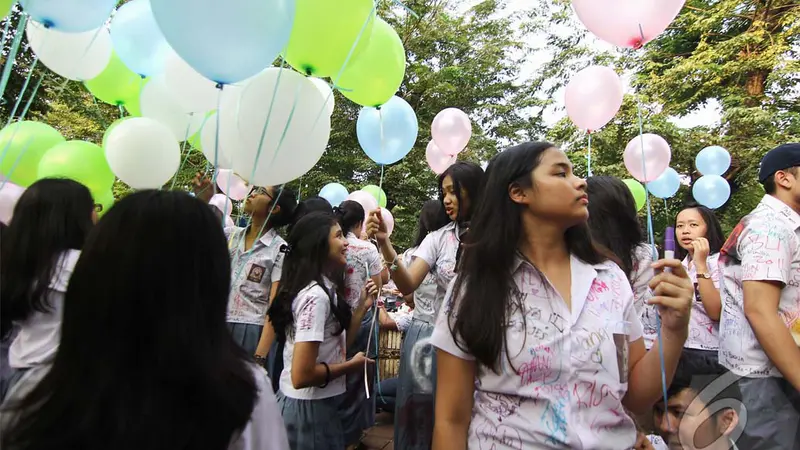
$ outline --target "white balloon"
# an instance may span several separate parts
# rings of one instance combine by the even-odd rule
[[[217,168],[230,169],[232,165],[224,144],[224,140],[222,134],[217,134],[217,113],[213,112],[207,119],[202,128],[200,135],[200,140],[203,154],[209,162]],[[219,143],[216,142],[219,135]]]
[[[15,205],[26,189],[16,185],[6,180],[4,185],[0,189],[0,222],[9,225],[12,218]],[[0,185],[4,184],[0,180]]]
[[[205,119],[205,113],[186,113],[177,99],[171,92],[167,86],[163,75],[156,75],[143,87],[140,96],[140,108],[142,116],[151,118],[167,126],[174,134],[178,141],[182,141],[199,131]]]
[[[130,186],[137,189],[160,188],[177,172],[181,157],[179,145],[173,133],[168,127],[153,119],[144,117],[134,117],[121,122],[112,129],[107,138],[105,146],[106,157],[110,167],[116,176]]]
[[[204,113],[216,109],[219,93],[216,83],[204,77],[194,69],[173,51],[167,57],[166,65],[164,73],[167,87],[173,94],[181,106],[184,112]]]
[[[94,30],[78,33],[68,33],[46,28],[40,23],[29,21],[26,30],[26,34],[32,50],[43,64],[57,74],[71,80],[84,81],[94,78],[102,72],[110,61],[112,50],[112,44],[108,29],[104,26]]]
[[[319,78],[313,77],[309,77],[309,78],[319,90],[323,94],[323,99],[326,101],[325,106],[328,112],[329,117],[334,113],[335,103],[334,96],[329,84],[325,81]]]
[[[245,88],[239,101],[238,126],[241,144],[233,149],[232,160],[234,170],[252,184],[262,186],[282,184],[300,177],[311,169],[318,162],[325,150],[330,136],[331,119],[325,112],[325,100],[317,87],[303,75],[288,69],[270,68],[253,78]],[[257,157],[260,144],[261,152]],[[252,179],[246,179],[252,174]]]

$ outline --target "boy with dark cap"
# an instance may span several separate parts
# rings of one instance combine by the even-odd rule
[[[736,226],[721,251],[720,264],[722,275],[721,295],[723,304],[720,326],[719,363],[741,378],[739,384],[748,419],[745,429],[753,450],[766,449],[800,450],[800,347],[800,225],[800,143],[780,145],[766,154],[761,163],[758,177],[766,192],[758,206]]]

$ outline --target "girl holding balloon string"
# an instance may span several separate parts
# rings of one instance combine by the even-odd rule
[[[415,319],[426,324],[419,326],[426,328],[402,344],[405,350],[405,363],[408,370],[401,368],[395,416],[394,445],[401,449],[430,449],[433,430],[434,397],[436,388],[435,373],[435,359],[429,339],[432,332],[435,315],[443,301],[447,287],[455,275],[457,256],[461,242],[461,237],[466,231],[473,210],[479,202],[483,170],[474,163],[460,161],[453,164],[439,176],[440,203],[451,222],[427,235],[414,253],[410,264],[406,265],[392,246],[379,210],[371,212],[367,227],[368,234],[376,237],[397,288],[405,295],[414,293],[421,285],[429,274],[434,274],[437,286],[433,308],[433,316],[420,316]]]

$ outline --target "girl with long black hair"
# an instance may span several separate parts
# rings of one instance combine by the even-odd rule
[[[85,239],[97,218],[93,199],[88,188],[74,181],[65,179],[44,179],[36,182],[26,189],[15,206],[13,220],[4,233],[0,255],[0,313],[2,338],[8,338],[15,323],[19,331],[9,347],[9,365],[14,371],[4,383],[3,393],[29,369],[52,361],[58,349],[65,292]]]
[[[232,338],[225,322],[231,276],[226,240],[210,207],[182,192],[142,191],[129,195],[112,207],[91,233],[77,262],[66,294],[60,347],[51,365],[31,369],[10,392],[2,411],[2,448],[12,450],[72,449],[93,450],[190,449],[226,450],[288,449],[285,430],[264,370],[250,362],[250,358]]]
[[[389,239],[379,211],[371,212],[368,224],[368,235],[376,237],[385,261],[389,265],[392,278],[399,290],[405,295],[415,292],[430,273],[434,274],[438,286],[433,307],[436,311],[441,305],[450,282],[455,276],[457,258],[462,236],[468,229],[473,210],[480,201],[481,185],[484,173],[480,166],[469,162],[456,162],[439,176],[439,191],[440,201],[450,222],[443,227],[427,235],[414,253],[410,264],[406,265],[395,250]],[[425,372],[412,374],[422,379],[424,385],[410,391],[402,386],[412,386],[413,381],[401,379],[395,416],[394,441],[396,447],[402,449],[425,450],[430,448],[433,430],[434,393],[436,388],[434,377],[435,365],[433,350],[428,339],[421,339],[411,351],[418,355],[419,365],[426,368]]]
[[[586,223],[588,216],[586,182],[573,174],[570,160],[550,143],[532,142],[509,148],[495,156],[488,165],[483,197],[475,212],[457,276],[438,319],[432,339],[437,351],[438,374],[434,450],[472,449],[573,448],[612,449],[633,448],[637,434],[633,421],[624,413],[623,406],[641,412],[654,404],[662,392],[658,344],[648,353],[642,341],[642,329],[626,274],[593,244]],[[685,271],[678,260],[656,261],[655,269],[670,269],[649,281],[655,295],[649,301],[661,308],[666,383],[671,381],[686,337],[692,289]]]
[[[370,362],[362,352],[346,361],[346,349],[355,339],[366,311],[377,294],[377,287],[371,282],[362,289],[354,309],[345,301],[343,273],[347,263],[348,241],[334,215],[324,213],[311,213],[299,220],[293,227],[284,250],[286,256],[280,289],[268,312],[278,340],[285,343],[283,354],[284,366],[280,379],[278,398],[292,450],[344,449],[346,443],[339,406],[346,389],[344,375],[363,371],[366,364]]]

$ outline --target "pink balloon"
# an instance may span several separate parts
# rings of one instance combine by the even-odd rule
[[[387,233],[390,237],[395,226],[395,222],[393,216],[390,211],[386,208],[381,208],[381,217],[383,222],[386,226]]]
[[[596,131],[606,124],[615,116],[622,104],[623,98],[623,85],[618,75],[612,68],[601,66],[590,66],[573,75],[566,88],[565,101],[568,116],[577,127],[589,131]]]
[[[16,185],[10,182],[6,181],[4,186],[0,190],[0,221],[7,225],[9,224],[12,218],[15,205],[25,190],[25,188]]]
[[[226,216],[225,219],[225,228],[231,228],[235,225],[231,217],[230,216]]]
[[[432,139],[428,144],[426,150],[426,159],[432,171],[438,175],[442,173],[457,160],[457,155],[449,156],[444,154],[440,148],[436,144]]]
[[[233,200],[239,201],[245,199],[250,192],[250,188],[247,183],[238,176],[231,170],[226,169],[219,169],[217,173],[217,184],[221,191]]]
[[[362,190],[358,190],[353,192],[348,195],[347,200],[355,201],[363,207],[365,211],[365,215],[367,215],[378,208],[378,203],[375,197],[371,194]]]
[[[637,136],[628,143],[624,152],[624,162],[627,169],[635,179],[641,182],[650,182],[655,180],[668,168],[671,158],[671,150],[669,144],[660,136],[648,133],[641,136]],[[644,168],[642,163],[644,159]]]
[[[223,213],[223,216],[230,216],[232,209],[232,200],[223,194],[215,194],[208,203],[213,206]]]
[[[438,113],[434,119],[431,126],[431,134],[433,139],[445,155],[452,156],[456,155],[465,149],[471,137],[472,131],[470,119],[464,112],[456,108],[447,108]]]
[[[586,28],[599,38],[614,45],[621,47],[638,48],[652,40],[664,31],[676,17],[684,5],[685,0],[572,0],[572,4],[579,18]]]

